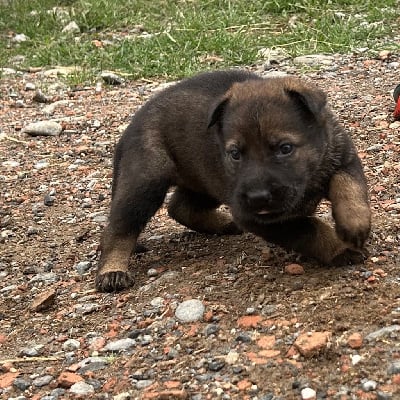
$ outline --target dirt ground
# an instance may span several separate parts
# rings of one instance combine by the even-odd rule
[[[100,294],[93,289],[100,233],[106,221],[110,200],[113,147],[134,111],[163,84],[144,80],[115,86],[73,88],[63,85],[61,77],[43,76],[43,71],[4,76],[0,83],[0,229],[0,399],[60,399],[77,398],[114,399],[307,399],[305,387],[315,391],[318,399],[400,399],[400,184],[400,123],[393,121],[393,89],[399,83],[400,57],[393,55],[371,58],[358,56],[339,56],[329,65],[304,74],[289,60],[276,68],[312,80],[327,92],[332,107],[354,139],[364,165],[370,188],[373,228],[368,244],[369,257],[364,264],[340,268],[324,267],[273,246],[250,234],[238,236],[208,236],[189,231],[169,218],[163,207],[151,221],[140,239],[149,251],[132,257],[132,268],[136,279],[134,287],[118,294]],[[49,119],[59,121],[64,131],[57,137],[30,137],[21,131],[28,123]],[[201,300],[206,312],[199,321],[181,323],[174,315],[178,303],[191,298]],[[32,83],[49,97],[50,104],[60,100],[53,112],[44,113],[45,104],[34,101],[35,90],[26,90],[26,83]],[[297,344],[302,334],[314,339],[319,332],[325,332],[323,343],[310,345],[309,352]],[[285,267],[292,263],[301,264],[305,271],[297,276],[286,272]],[[107,350],[107,345],[129,337],[131,341],[115,351]],[[329,204],[323,203],[319,212],[322,217],[329,218]],[[270,72],[254,66],[262,74]]]

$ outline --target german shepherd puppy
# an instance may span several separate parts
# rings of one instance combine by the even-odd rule
[[[117,291],[131,286],[133,281],[128,268],[130,257],[136,246],[138,237],[148,221],[161,206],[169,187],[176,186],[168,208],[170,216],[180,223],[195,231],[220,234],[235,234],[245,231],[252,232],[268,241],[313,258],[324,264],[339,265],[363,262],[363,246],[370,232],[370,211],[366,182],[361,163],[351,138],[340,126],[326,103],[326,96],[321,90],[294,77],[262,78],[246,71],[230,70],[204,73],[177,83],[154,96],[135,115],[115,149],[111,210],[108,224],[102,237],[101,254],[96,280],[96,288],[101,291]],[[312,215],[323,198],[330,199],[336,229]],[[229,206],[231,214],[216,210],[222,203]]]

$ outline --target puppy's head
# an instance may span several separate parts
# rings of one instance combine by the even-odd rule
[[[262,223],[274,222],[288,217],[299,209],[303,200],[319,173],[318,169],[322,168],[324,156],[329,134],[326,128],[326,97],[322,91],[293,77],[285,77],[260,80],[251,80],[234,84],[231,88],[212,108],[209,119],[209,129],[218,135],[226,171],[232,182],[232,197],[231,201],[232,211],[237,221],[252,220]]]

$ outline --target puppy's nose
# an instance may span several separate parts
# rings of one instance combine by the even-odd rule
[[[246,200],[249,207],[255,210],[262,210],[268,208],[271,202],[272,196],[271,197],[271,192],[268,190],[265,189],[261,190],[256,190],[250,191],[246,193]]]

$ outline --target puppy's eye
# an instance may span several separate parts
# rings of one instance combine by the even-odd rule
[[[240,150],[236,147],[233,147],[228,150],[229,154],[232,159],[232,160],[236,161],[240,160],[241,156],[241,154]]]
[[[284,143],[280,145],[279,150],[279,155],[283,155],[285,156],[289,155],[293,152],[294,148],[294,146],[290,143]]]

